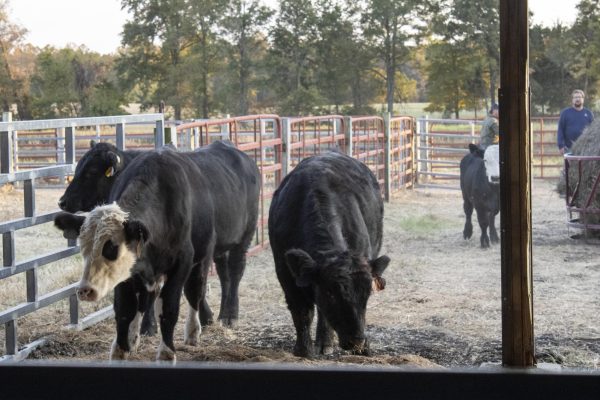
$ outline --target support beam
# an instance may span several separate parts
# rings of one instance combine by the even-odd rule
[[[499,99],[500,110],[501,196],[501,236],[502,318],[503,366],[528,367],[535,365],[533,322],[531,212],[531,144],[529,118],[529,51],[528,0],[500,0],[500,45],[501,65]]]

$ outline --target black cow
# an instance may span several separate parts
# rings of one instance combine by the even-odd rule
[[[190,307],[185,332],[185,343],[196,344],[201,328],[197,310],[205,303],[206,281],[210,264],[215,260],[222,287],[221,312],[220,319],[231,325],[238,317],[238,285],[244,271],[246,252],[254,234],[258,217],[260,178],[257,167],[252,159],[229,143],[216,142],[195,152],[180,153],[166,149],[159,151],[145,152],[134,158],[115,180],[108,199],[112,204],[96,207],[86,217],[63,212],[55,218],[55,224],[70,237],[79,236],[85,268],[78,292],[79,299],[94,301],[100,299],[115,287],[115,317],[117,321],[117,338],[111,351],[111,359],[125,358],[135,345],[140,317],[138,302],[146,302],[145,290],[151,291],[164,282],[157,301],[162,341],[157,358],[162,359],[174,359],[173,331],[177,320],[182,287]]]
[[[122,151],[113,145],[108,143],[91,141],[90,148],[77,163],[73,179],[58,202],[60,209],[73,213],[80,211],[91,211],[95,206],[105,204],[108,199],[112,186],[117,177],[135,157],[142,153],[138,151]]]
[[[460,183],[463,199],[463,207],[466,217],[463,233],[464,240],[471,238],[473,231],[471,219],[473,208],[477,213],[477,217],[481,230],[480,244],[482,248],[488,248],[491,242],[496,244],[499,240],[495,225],[495,218],[499,211],[499,199],[500,195],[499,182],[499,160],[498,145],[489,146],[485,151],[473,144],[469,144],[469,153],[460,162]],[[489,238],[487,231],[489,226]]]
[[[283,181],[274,194],[269,213],[269,236],[277,274],[295,325],[297,336],[294,352],[296,356],[311,357],[313,352],[310,330],[316,303],[318,311],[316,342],[316,352],[324,354],[332,351],[333,329],[337,333],[339,344],[344,349],[365,355],[370,352],[365,334],[365,320],[366,306],[373,287],[383,289],[385,282],[381,276],[390,261],[387,256],[377,257],[382,244],[383,203],[378,182],[370,170],[363,164],[339,152],[330,152],[325,154],[304,159]]]

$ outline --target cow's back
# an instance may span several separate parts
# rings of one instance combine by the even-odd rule
[[[254,160],[229,142],[218,141],[187,154],[197,166],[201,174],[206,177],[207,190],[210,194],[214,208],[214,228],[217,234],[216,252],[226,251],[230,245],[239,243],[240,238],[248,235],[248,231],[254,231],[258,217],[258,209],[260,189],[260,174]],[[198,208],[203,204],[197,203]]]
[[[370,259],[376,257],[381,247],[382,235],[383,202],[378,182],[367,166],[339,152],[330,152],[325,154],[304,159],[284,180],[274,194],[269,217],[269,234],[274,252],[292,248],[302,248],[310,252],[327,251],[333,249],[349,250],[353,253],[364,255]]]

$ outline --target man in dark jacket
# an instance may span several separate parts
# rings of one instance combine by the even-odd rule
[[[590,124],[594,118],[593,113],[588,109],[583,106],[584,102],[584,91],[577,89],[572,92],[572,107],[565,108],[561,111],[558,126],[557,139],[557,143],[560,153],[564,154],[569,152],[573,144],[581,134],[586,126]]]

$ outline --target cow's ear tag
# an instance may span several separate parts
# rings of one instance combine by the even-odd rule
[[[376,292],[384,290],[386,283],[385,279],[381,277],[377,276],[375,276],[372,281],[372,289],[375,293]]]
[[[114,167],[110,166],[112,167],[110,167],[106,170],[105,175],[106,177],[110,177],[114,176]]]

